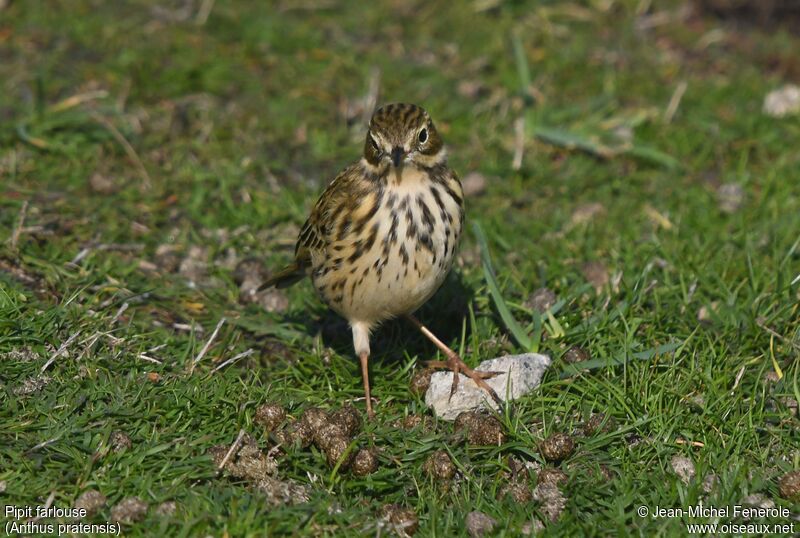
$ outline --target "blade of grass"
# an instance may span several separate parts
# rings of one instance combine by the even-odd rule
[[[639,159],[643,161],[662,166],[670,170],[676,169],[680,167],[680,163],[673,157],[657,149],[647,146],[638,144],[634,144],[633,146],[625,150],[624,153]]]
[[[534,310],[533,313],[533,320],[532,341],[530,349],[531,352],[538,353],[540,348],[541,343],[541,339],[543,331],[543,321],[542,317],[539,312]]]
[[[512,34],[512,41],[515,60],[520,83],[520,90],[522,95],[527,97],[531,83],[530,71],[524,48],[519,33],[516,32]]]
[[[769,350],[770,352],[770,356],[773,368],[779,380],[783,378],[784,374],[777,361],[775,357],[774,348],[774,336],[771,335],[770,340],[770,346]]]
[[[560,129],[537,126],[532,129],[534,136],[549,144],[571,150],[579,150],[603,159],[609,159],[621,155],[627,155],[642,161],[672,169],[677,169],[681,165],[676,159],[661,151],[645,145],[637,144],[615,147],[604,144],[589,137],[576,133]]]
[[[548,320],[550,337],[554,339],[559,339],[565,337],[565,332],[563,328],[556,318],[553,315],[550,309],[546,310],[546,315]]]
[[[614,149],[591,139],[585,136],[559,129],[538,126],[533,129],[533,135],[546,143],[570,150],[579,150],[598,157],[606,159],[613,157],[617,154]]]
[[[612,367],[622,365],[626,363],[631,359],[644,360],[648,360],[656,356],[677,350],[684,342],[671,342],[673,343],[664,344],[648,350],[631,354],[630,359],[622,358],[603,358],[593,359],[574,365],[571,364],[564,367],[560,376],[562,379],[579,373],[586,370],[592,370],[604,367]]]
[[[533,342],[516,320],[511,313],[503,298],[498,285],[492,264],[487,242],[483,230],[477,222],[472,225],[480,247],[483,270],[487,285],[499,314],[506,327],[521,346],[527,351],[531,351],[534,347]]]

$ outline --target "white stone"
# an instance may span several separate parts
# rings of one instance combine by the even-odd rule
[[[511,355],[483,361],[475,370],[484,372],[491,371],[502,373],[485,381],[493,388],[502,401],[516,400],[538,387],[544,373],[551,363],[549,356],[533,353],[518,355]],[[445,420],[453,420],[461,413],[483,407],[497,409],[497,405],[489,394],[464,374],[460,374],[458,387],[451,399],[450,394],[453,378],[453,373],[449,371],[441,371],[433,374],[425,398],[426,404],[433,409],[437,416]]]
[[[676,475],[686,484],[690,482],[694,479],[696,471],[693,461],[687,457],[677,454],[671,458],[671,465]]]
[[[800,113],[800,87],[791,84],[787,84],[781,88],[770,92],[765,98],[763,106],[764,111],[767,115],[778,118]]]

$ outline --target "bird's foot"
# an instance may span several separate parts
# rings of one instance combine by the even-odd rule
[[[453,381],[451,386],[450,399],[458,388],[460,373],[464,373],[468,377],[479,387],[487,391],[492,398],[500,407],[503,403],[493,388],[484,381],[502,373],[503,372],[490,371],[484,372],[471,369],[455,352],[450,352],[453,354],[448,354],[448,361],[428,361],[425,365],[431,368],[437,368],[448,369],[453,372]]]
[[[366,409],[365,409],[368,420],[372,420],[376,417],[376,413],[373,408],[381,403],[377,398],[371,397],[368,399],[365,397],[359,397],[352,400],[354,402],[359,402],[364,401]]]

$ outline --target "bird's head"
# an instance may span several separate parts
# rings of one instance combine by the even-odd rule
[[[385,162],[397,169],[409,162],[419,166],[428,167],[438,164],[444,160],[445,154],[443,143],[428,113],[422,108],[414,104],[395,103],[384,106],[375,111],[370,121],[363,156],[370,165],[378,166]]]

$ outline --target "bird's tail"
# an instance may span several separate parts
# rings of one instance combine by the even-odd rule
[[[305,266],[297,262],[295,262],[269,277],[257,290],[260,291],[274,286],[279,289],[288,287],[301,280],[307,275]]]

